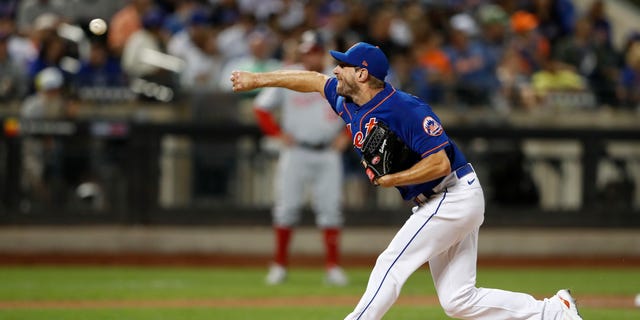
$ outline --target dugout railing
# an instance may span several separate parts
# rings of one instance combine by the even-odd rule
[[[234,122],[190,122],[157,124],[131,121],[42,121],[20,122],[17,132],[14,119],[3,119],[4,131],[0,141],[0,195],[0,224],[127,224],[246,225],[271,223],[269,214],[273,192],[272,181],[276,154],[254,125]],[[608,227],[640,228],[640,170],[640,128],[550,127],[519,127],[496,125],[460,123],[446,127],[449,135],[454,137],[476,168],[484,187],[487,200],[486,226]],[[354,226],[401,223],[406,218],[410,204],[400,201],[394,191],[370,187],[361,173],[353,152],[345,153],[346,173],[345,185],[347,224]],[[25,150],[29,139],[41,139],[56,147],[42,153],[42,184],[30,182]],[[306,214],[303,224],[312,223],[312,215]]]

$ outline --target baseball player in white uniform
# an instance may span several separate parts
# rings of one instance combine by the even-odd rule
[[[339,64],[333,69],[334,77],[310,71],[278,71],[266,73],[232,72],[231,79],[235,91],[243,91],[261,87],[282,87],[301,92],[318,92],[324,95],[334,111],[341,116],[352,133],[355,150],[360,154],[367,132],[379,122],[384,123],[414,152],[420,156],[416,163],[404,170],[370,178],[374,184],[383,187],[396,187],[404,199],[414,201],[416,205],[408,219],[378,258],[370,276],[366,291],[353,311],[345,319],[381,319],[396,300],[404,283],[419,267],[428,262],[439,300],[446,314],[453,318],[488,320],[512,319],[547,320],[581,320],[574,301],[568,290],[560,290],[551,298],[539,300],[528,294],[476,287],[476,265],[479,228],[484,219],[484,199],[481,184],[471,164],[467,162],[462,152],[448,136],[439,119],[428,104],[416,97],[395,89],[384,81],[388,70],[388,59],[378,47],[361,42],[344,52],[330,51]]]
[[[267,135],[279,138],[283,146],[278,163],[275,185],[276,197],[273,212],[273,221],[275,240],[275,249],[273,261],[266,279],[267,284],[278,284],[286,281],[289,245],[292,235],[292,228],[299,222],[302,208],[308,191],[317,226],[322,229],[323,237],[326,253],[326,283],[333,285],[346,285],[347,277],[338,264],[339,252],[339,238],[343,220],[341,208],[343,172],[342,153],[349,143],[350,137],[345,133],[344,123],[329,107],[327,102],[320,93],[306,94],[280,88],[266,88],[256,98],[254,104],[255,114],[262,131]],[[293,70],[311,70],[319,72],[326,71],[326,53],[319,35],[314,31],[307,31],[302,36],[302,40],[298,47],[301,64],[289,66]],[[272,111],[276,108],[281,108],[281,126],[276,122]]]

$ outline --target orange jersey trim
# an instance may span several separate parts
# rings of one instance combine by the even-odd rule
[[[423,158],[427,155],[440,148],[450,143],[448,142],[450,141],[446,141],[440,145],[437,146],[423,153],[421,156]]]
[[[362,122],[367,116],[367,115],[373,111],[383,103],[387,100],[394,94],[396,93],[396,89],[394,88],[393,87],[393,91],[372,108],[364,114],[361,118],[359,126],[359,130],[362,131]]]

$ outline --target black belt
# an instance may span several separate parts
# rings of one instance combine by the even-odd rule
[[[301,142],[297,142],[296,145],[302,148],[316,151],[320,151],[328,149],[331,145],[331,143],[329,142],[323,143],[319,143],[313,144],[315,143]]]
[[[460,179],[465,176],[473,172],[474,172],[474,170],[471,164],[467,163],[454,171],[457,178]],[[427,200],[436,193],[432,190],[428,190],[430,191],[424,192],[416,196],[413,200],[417,205],[421,205],[427,202]]]

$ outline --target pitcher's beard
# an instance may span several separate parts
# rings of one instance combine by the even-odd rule
[[[336,90],[339,95],[349,98],[351,101],[356,91],[356,87],[355,86],[351,86],[342,80],[339,80],[338,83]]]

